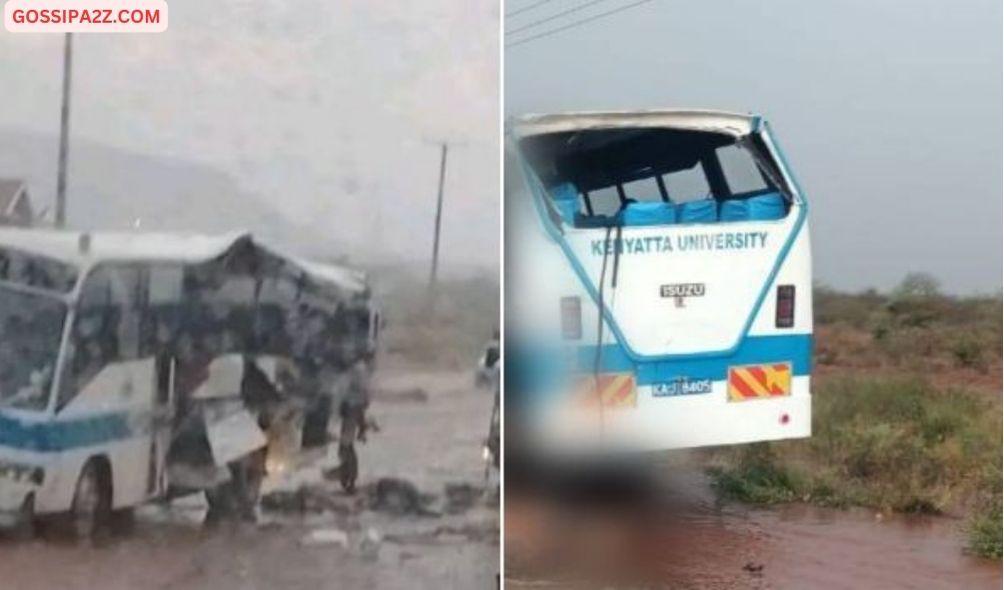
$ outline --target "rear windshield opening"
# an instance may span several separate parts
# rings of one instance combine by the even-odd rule
[[[754,137],[739,139],[724,134],[655,128],[643,129],[590,130],[534,136],[522,140],[521,148],[549,194],[554,220],[576,227],[595,227],[777,220],[785,217],[790,209],[791,199],[784,189],[778,170]]]

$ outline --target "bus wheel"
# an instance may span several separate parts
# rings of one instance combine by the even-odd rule
[[[14,538],[19,541],[28,541],[33,540],[36,534],[35,522],[34,493],[27,495],[24,500],[19,511],[16,525],[12,532]]]
[[[110,485],[103,471],[96,460],[90,460],[85,465],[77,481],[71,506],[71,520],[72,532],[78,541],[83,541],[87,542],[95,540],[108,522],[111,505]]]

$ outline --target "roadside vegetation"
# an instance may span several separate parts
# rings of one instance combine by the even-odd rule
[[[760,444],[713,451],[711,476],[720,495],[745,502],[767,504],[799,501],[834,507],[862,506],[890,512],[964,515],[969,535],[969,550],[983,557],[1002,557],[1001,469],[1001,296],[958,298],[941,295],[936,282],[924,275],[909,275],[893,293],[842,294],[821,286],[816,289],[816,365],[814,370],[813,433],[811,439]]]

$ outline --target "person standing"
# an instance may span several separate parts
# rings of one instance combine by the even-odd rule
[[[358,360],[352,366],[349,373],[345,394],[339,406],[341,421],[341,427],[338,445],[338,453],[340,464],[338,469],[340,483],[346,492],[353,493],[358,475],[358,459],[355,449],[355,441],[365,442],[368,428],[366,413],[370,399],[370,386],[371,370],[369,364],[364,360]]]

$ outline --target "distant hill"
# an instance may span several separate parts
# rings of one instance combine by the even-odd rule
[[[291,251],[321,259],[337,259],[343,251],[336,241],[290,223],[278,210],[279,204],[268,199],[281,199],[282,195],[266,196],[241,191],[233,177],[209,166],[194,162],[146,155],[117,149],[93,142],[74,140],[71,150],[67,215],[69,226],[76,229],[159,230],[215,233],[238,229],[245,229]],[[10,129],[0,129],[0,177],[26,178],[36,211],[48,210],[48,219],[52,220],[58,143],[56,138]]]

